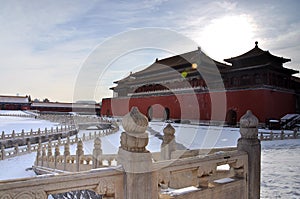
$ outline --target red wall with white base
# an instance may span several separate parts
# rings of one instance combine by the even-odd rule
[[[147,115],[149,107],[152,106],[153,118],[163,118],[165,108],[168,108],[170,112],[170,119],[207,120],[225,121],[227,111],[232,110],[236,111],[238,120],[247,110],[251,110],[259,118],[260,122],[264,122],[270,118],[276,118],[278,119],[288,113],[295,113],[296,105],[296,98],[294,93],[269,89],[250,89],[248,90],[240,90],[221,92],[182,94],[177,94],[162,96],[131,97],[123,98],[107,98],[102,100],[101,114],[104,115],[123,116],[130,111],[131,107],[136,106],[143,114]]]

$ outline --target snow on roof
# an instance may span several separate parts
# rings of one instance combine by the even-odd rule
[[[294,118],[295,117],[299,116],[299,114],[289,114],[285,115],[285,116],[280,119],[282,120],[289,120]]]
[[[78,108],[92,108],[99,107],[99,105],[97,104],[89,104],[73,103],[67,103],[51,102],[35,102],[30,105],[33,107],[57,107]]]
[[[0,96],[0,103],[29,103],[28,97],[24,96],[26,97],[22,96]]]

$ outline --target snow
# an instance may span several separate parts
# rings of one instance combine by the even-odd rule
[[[220,179],[213,181],[220,184],[232,182],[235,180],[231,178],[223,178],[221,179]]]
[[[0,115],[12,115],[10,116],[17,115],[21,115],[28,116],[29,114],[23,111],[18,110],[12,111],[14,110],[0,110]]]
[[[171,196],[177,196],[183,194],[189,193],[195,191],[197,191],[202,190],[198,188],[193,186],[189,186],[191,187],[187,187],[180,189],[168,189],[163,191],[163,193],[166,193],[170,195]]]
[[[262,146],[261,196],[262,199],[277,198],[300,198],[300,139],[290,139],[288,140],[265,141],[261,142]],[[240,138],[239,129],[235,128],[229,128],[202,126],[183,124],[172,124],[176,131],[176,142],[183,144],[183,146],[190,149],[216,147],[236,146],[239,136]],[[0,180],[28,177],[35,176],[34,172],[30,170],[26,172],[26,168],[31,168],[36,157],[36,153],[32,153],[0,161]],[[4,129],[9,132],[13,129],[26,129],[34,127],[44,129],[56,124],[43,120],[37,120],[33,118],[25,118],[0,116],[0,130]],[[106,136],[101,138],[102,142],[102,149],[104,154],[117,154],[120,143],[120,135],[123,130],[121,126],[119,131],[114,134]],[[153,152],[160,151],[160,146],[162,141],[153,135],[153,130],[149,135],[150,140],[147,149]],[[167,124],[160,122],[150,122],[149,126],[155,131],[162,134],[164,128]],[[94,140],[84,142],[84,154],[92,153],[93,150]],[[70,145],[71,154],[75,154],[76,150],[76,145]],[[95,133],[93,131],[79,131],[80,136],[84,133],[88,136],[89,132]],[[265,132],[270,132],[267,130],[259,130]],[[63,146],[59,149],[63,152]]]
[[[36,119],[28,117],[24,117],[6,116],[0,116],[0,131],[3,132],[3,130],[5,134],[11,134],[14,129],[15,131],[15,133],[21,133],[23,128],[25,132],[30,132],[31,128],[33,131],[37,131],[39,127],[42,130],[46,129],[44,128],[51,129],[51,127],[56,128],[56,127],[58,123],[54,123],[49,121]]]

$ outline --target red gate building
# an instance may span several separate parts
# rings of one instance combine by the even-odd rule
[[[294,76],[298,71],[284,67],[283,64],[292,60],[285,58],[276,56],[267,51],[260,49],[255,41],[255,47],[242,55],[223,60],[228,64],[221,63],[211,59],[198,49],[194,51],[170,57],[156,61],[145,69],[135,73],[131,73],[128,77],[115,82],[117,85],[111,89],[114,91],[114,97],[102,99],[102,103],[101,114],[108,116],[122,116],[129,112],[132,106],[137,106],[142,113],[148,116],[150,120],[156,118],[156,119],[225,121],[229,124],[235,124],[244,113],[250,109],[255,113],[261,122],[264,122],[271,118],[278,119],[288,113],[295,113],[299,111],[300,82],[298,78]]]

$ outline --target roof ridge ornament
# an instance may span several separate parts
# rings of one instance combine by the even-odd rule
[[[258,48],[258,41],[255,41],[255,47]]]

